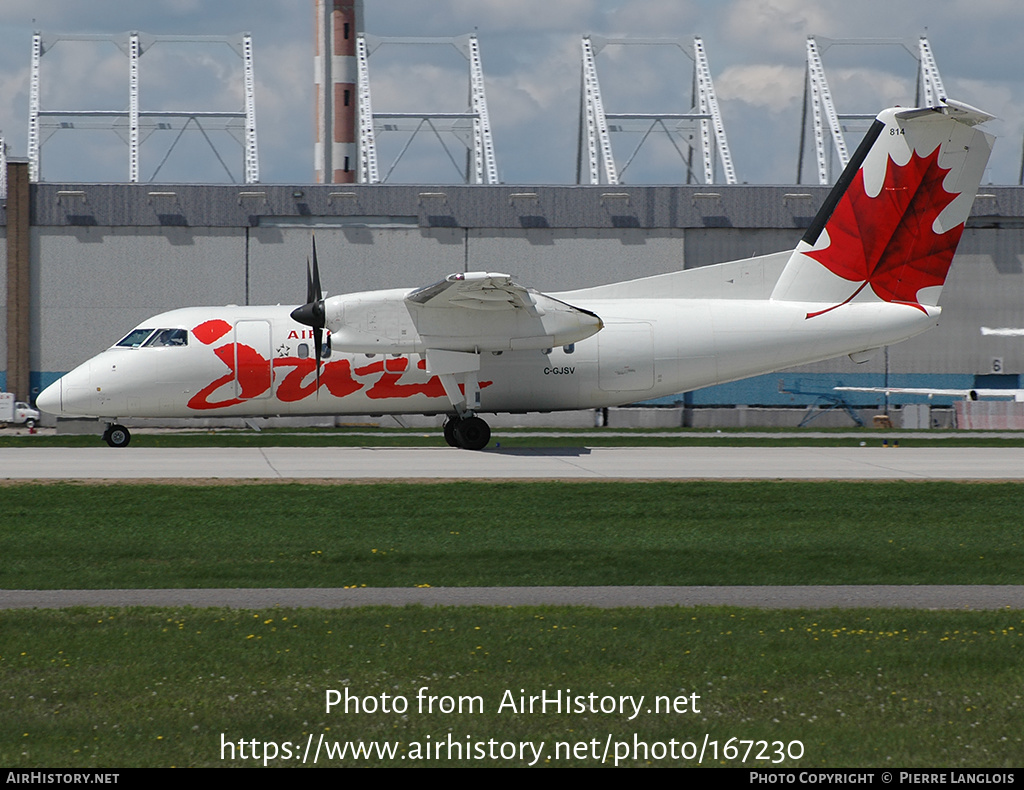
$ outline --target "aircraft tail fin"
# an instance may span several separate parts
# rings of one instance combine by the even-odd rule
[[[970,106],[946,100],[941,106],[919,109],[888,109],[880,113],[789,260],[772,293],[772,299],[808,303],[808,320],[852,302],[873,300],[904,304],[927,313],[927,306],[935,306],[992,150],[993,136],[973,127],[993,117]]]

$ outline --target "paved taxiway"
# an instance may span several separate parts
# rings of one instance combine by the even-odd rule
[[[680,479],[993,480],[1024,480],[1024,451],[1019,448],[741,447],[672,447],[501,449],[471,452],[447,448],[353,448],[277,447],[253,448],[135,448],[113,449],[103,446],[92,448],[18,448],[0,452],[0,479],[161,480],[198,479],[252,480],[563,479]]]
[[[740,447],[493,449],[476,453],[444,448],[234,448],[168,449],[98,447],[94,448],[22,448],[0,452],[0,480],[86,480],[320,480],[561,479],[566,480],[671,479],[1024,480],[1024,452],[1017,448],[914,448]],[[208,606],[245,608],[304,607],[336,608],[372,605],[579,605],[600,607],[725,605],[772,608],[891,607],[934,609],[1024,609],[1024,586],[849,586],[751,587],[616,587],[297,589],[174,590],[0,590],[0,608],[47,608],[73,606]]]
[[[365,606],[484,606],[559,605],[599,607],[726,606],[779,609],[861,608],[865,607],[943,610],[1024,609],[1024,586],[997,585],[957,586],[838,585],[834,586],[612,587],[527,587],[349,588],[93,590],[0,590],[0,609],[128,606],[197,607],[221,607],[251,609],[314,607],[332,609]]]

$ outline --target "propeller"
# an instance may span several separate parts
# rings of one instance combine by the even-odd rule
[[[319,392],[320,371],[323,341],[323,334],[325,327],[325,309],[320,280],[315,237],[312,241],[312,272],[307,258],[307,286],[306,303],[291,312],[291,317],[297,322],[312,328],[313,332],[315,350],[317,393]]]

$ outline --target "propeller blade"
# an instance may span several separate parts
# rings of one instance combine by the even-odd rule
[[[320,379],[320,373],[322,350],[323,331],[321,327],[317,326],[313,328],[315,348],[316,376],[316,384],[317,382],[316,394],[317,400],[319,395]]]
[[[321,288],[318,264],[315,237],[315,235],[312,240],[312,255],[313,287],[315,290],[315,300],[319,302],[323,299]],[[313,296],[307,301],[314,301]]]
[[[307,257],[307,284],[306,303],[292,311],[291,316],[295,321],[312,328],[315,348],[317,398],[319,393],[320,373],[324,333],[326,322],[325,308],[320,280],[319,270],[315,239],[315,236],[312,241],[312,268]]]
[[[310,269],[310,262],[307,257],[307,288],[306,303],[292,311],[291,316],[295,321],[314,328],[325,329],[325,310],[319,272],[315,241],[314,237],[313,245],[312,269]]]

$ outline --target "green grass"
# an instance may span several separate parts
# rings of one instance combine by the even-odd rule
[[[1023,488],[1016,484],[713,482],[687,483],[461,483],[433,484],[316,485],[282,484],[227,486],[25,484],[0,488],[0,589],[258,587],[582,585],[885,584],[1020,584],[1024,573]]]
[[[1024,672],[1024,612],[768,611],[718,608],[592,609],[581,607],[404,608],[336,610],[133,608],[0,611],[0,766],[73,768],[251,765],[252,739],[303,750],[309,738],[397,745],[397,758],[321,758],[320,765],[523,765],[528,759],[409,760],[426,743],[532,743],[555,765],[597,765],[605,743],[718,743],[719,757],[703,764],[750,767],[1010,767],[1024,765],[1021,719]],[[1023,488],[1014,484],[770,483],[500,483],[336,485],[108,485],[30,484],[0,487],[0,588],[392,585],[1021,583]],[[644,711],[631,721],[617,714],[497,711],[507,691],[515,698],[560,690],[583,696],[645,695]],[[776,763],[724,756],[729,739],[767,742],[803,745],[803,758]],[[325,710],[328,688],[372,699],[409,700],[405,713]],[[420,712],[416,700],[419,689],[439,697],[480,697],[483,712]],[[691,699],[697,694],[699,713],[646,713],[654,696]],[[629,757],[621,764],[692,765],[690,760]],[[561,744],[580,745],[580,756],[569,757]]]
[[[756,611],[736,609],[424,608],[309,610],[86,609],[0,612],[0,766],[73,768],[256,765],[261,761],[242,760],[237,742],[278,742],[304,747],[309,737],[395,744],[409,758],[418,744],[442,742],[532,742],[551,759],[558,743],[585,743],[585,753],[602,752],[607,738],[631,744],[718,741],[719,759],[705,759],[705,765],[772,768],[769,761],[721,759],[728,739],[802,742],[804,756],[773,767],[1018,767],[1024,763],[1021,717],[1024,712],[1024,616],[1021,612],[821,611]],[[577,695],[645,695],[642,711],[633,721],[618,714],[497,711],[507,690],[514,698],[561,690]],[[326,690],[348,690],[353,696],[408,700],[406,713],[326,711]],[[415,701],[420,688],[426,696],[480,696],[483,712],[421,713]],[[647,713],[655,695],[694,700],[699,712]],[[322,759],[319,765],[425,764],[408,760]],[[596,766],[600,760],[582,756],[540,764]],[[531,759],[473,760],[471,765],[522,765]],[[235,760],[221,761],[221,740],[235,744]],[[431,765],[461,764],[442,753]],[[664,759],[654,765],[692,765],[693,761]],[[628,757],[624,765],[646,764]]]

